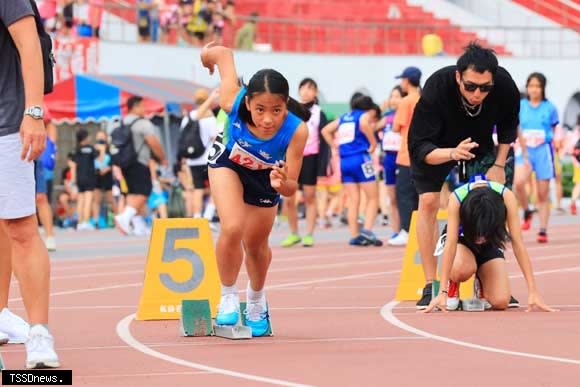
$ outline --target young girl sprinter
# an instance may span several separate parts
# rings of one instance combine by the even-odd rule
[[[224,47],[207,45],[201,52],[201,62],[212,74],[216,65],[220,75],[220,107],[228,113],[229,121],[222,136],[217,138],[208,156],[210,186],[213,199],[220,217],[221,229],[216,248],[217,261],[222,290],[216,321],[220,325],[235,325],[239,317],[239,297],[236,282],[245,252],[245,262],[248,275],[246,321],[254,336],[263,336],[269,329],[268,310],[264,289],[267,273],[272,257],[268,240],[275,218],[280,195],[291,196],[296,192],[308,130],[304,120],[308,120],[309,115],[298,102],[289,97],[289,85],[283,75],[273,69],[264,69],[257,72],[250,80],[247,86],[239,86],[232,50]]]

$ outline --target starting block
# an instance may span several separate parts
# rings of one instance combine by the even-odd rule
[[[211,315],[210,305],[208,300],[182,300],[182,304],[180,322],[180,331],[183,336],[192,336],[196,337],[203,336],[209,336],[213,335],[213,331]]]
[[[236,325],[231,326],[227,325],[217,325],[211,317],[210,305],[208,300],[182,300],[180,324],[180,332],[182,336],[191,337],[216,336],[233,340],[248,339],[252,339],[252,333],[251,328],[247,326],[245,317],[246,303],[242,302],[240,305],[240,318]],[[268,330],[263,336],[273,336],[271,321],[268,319]]]

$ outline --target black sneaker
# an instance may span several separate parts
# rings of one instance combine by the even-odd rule
[[[519,308],[520,306],[519,301],[512,296],[510,296],[510,300],[508,304],[508,308]]]
[[[416,307],[417,309],[421,310],[426,309],[429,305],[432,299],[432,283],[428,283],[423,289],[422,295],[421,299],[417,302]]]

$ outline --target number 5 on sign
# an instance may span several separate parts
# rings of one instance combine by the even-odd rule
[[[158,219],[154,221],[151,235],[143,287],[136,320],[179,319],[181,314],[181,300],[186,299],[208,299],[212,310],[212,317],[215,317],[217,304],[219,303],[220,287],[216,261],[208,221],[204,219],[182,218],[178,219]]]

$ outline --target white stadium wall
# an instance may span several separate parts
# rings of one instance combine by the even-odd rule
[[[400,73],[404,67],[412,65],[421,68],[425,79],[438,68],[455,63],[457,57],[387,56],[367,56],[323,55],[244,52],[240,51],[235,53],[235,58],[240,75],[247,81],[256,70],[263,68],[275,68],[286,76],[290,83],[293,95],[296,96],[298,83],[304,76],[313,77],[318,83],[325,103],[343,103],[348,101],[353,91],[363,89],[378,101],[382,101],[397,81],[393,78]],[[146,44],[133,44],[101,42],[99,58],[99,73],[106,74],[151,76],[188,80],[211,86],[217,85],[219,76],[210,77],[208,73],[201,65],[199,58],[199,49],[192,48]],[[575,118],[580,112],[580,101],[573,101],[574,96],[580,96],[580,59],[545,59],[502,57],[498,61],[511,73],[520,89],[524,89],[526,78],[531,72],[538,71],[544,73],[548,79],[547,96],[557,107],[561,116],[566,118],[565,123],[572,126],[575,122]]]

